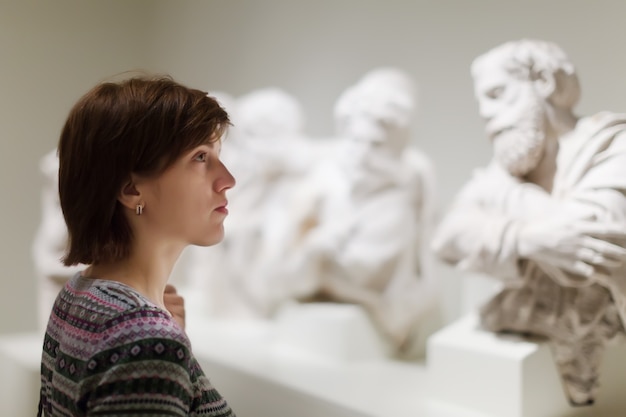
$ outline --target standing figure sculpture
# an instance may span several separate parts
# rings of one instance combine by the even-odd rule
[[[463,270],[484,273],[503,281],[504,288],[481,308],[481,324],[490,331],[539,335],[548,338],[568,398],[573,405],[592,404],[597,395],[599,366],[606,345],[624,334],[626,315],[626,272],[623,267],[626,251],[618,245],[624,242],[626,225],[626,115],[602,112],[589,117],[578,118],[572,111],[580,96],[578,79],[573,65],[557,45],[539,40],[523,40],[503,44],[478,57],[471,66],[480,115],[486,120],[486,132],[493,145],[494,157],[486,168],[477,171],[459,193],[435,234],[432,247],[442,260]]]
[[[68,280],[85,265],[69,266],[64,266],[61,260],[67,248],[68,242],[68,233],[61,209],[58,194],[58,178],[59,162],[56,148],[41,158],[39,166],[45,180],[41,193],[41,220],[32,245],[32,254],[37,277],[38,305],[38,320],[40,328],[45,328],[53,305],[57,295],[67,280]]]
[[[413,81],[403,72],[394,68],[380,68],[370,72],[340,96],[335,106],[334,115],[339,138],[335,154],[321,162],[301,186],[293,207],[293,243],[290,254],[286,255],[281,288],[298,301],[327,301],[361,305],[398,355],[407,357],[414,350],[415,332],[436,303],[436,293],[425,252],[422,247],[426,240],[428,226],[432,221],[433,186],[434,172],[428,159],[411,145],[411,121],[414,110]]]

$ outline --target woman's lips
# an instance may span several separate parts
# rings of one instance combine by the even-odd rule
[[[223,214],[228,214],[227,203],[227,202],[222,205],[216,208],[215,211],[216,211]]]

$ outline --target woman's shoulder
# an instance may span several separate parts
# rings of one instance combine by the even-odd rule
[[[109,280],[85,278],[77,274],[73,279],[68,282],[57,301],[60,310],[67,310],[69,316],[76,318],[75,322],[88,327],[90,332],[103,335],[103,340],[114,341],[114,335],[118,334],[128,338],[140,339],[145,338],[168,338],[182,342],[187,342],[186,334],[171,317],[169,313],[156,305],[132,288],[124,284]]]
[[[153,305],[147,298],[131,287],[123,283],[111,280],[90,278],[85,277],[78,273],[65,285],[65,292],[72,298],[83,298],[86,303],[100,304],[106,310],[112,310],[113,313],[120,311],[131,309],[147,305]]]
[[[115,315],[110,316],[99,324],[96,337],[99,341],[93,358],[105,365],[120,365],[124,363],[138,363],[146,361],[167,361],[188,368],[191,357],[191,344],[184,330],[165,311],[150,305],[141,305],[134,308],[125,310]]]
[[[191,345],[183,329],[165,312],[152,306],[144,305],[122,311],[100,324],[91,356],[85,362],[86,376],[108,375],[108,383],[124,386],[132,385],[138,380],[152,380],[154,384],[160,384],[162,380],[175,381],[182,386],[188,386],[195,371]],[[109,371],[115,367],[114,373]],[[96,378],[91,383],[100,380]]]
[[[183,329],[165,312],[150,306],[142,306],[134,309],[126,310],[102,323],[99,330],[101,344],[98,349],[102,352],[108,351],[113,354],[124,352],[128,359],[138,360],[142,359],[163,359],[171,356],[170,360],[181,363],[188,361],[191,350],[190,342]]]

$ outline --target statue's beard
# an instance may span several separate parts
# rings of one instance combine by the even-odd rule
[[[493,141],[493,145],[494,157],[502,167],[515,177],[522,177],[528,174],[538,166],[544,154],[545,146],[545,117],[543,109],[536,105],[531,107],[520,120],[517,125],[503,131],[496,136]]]

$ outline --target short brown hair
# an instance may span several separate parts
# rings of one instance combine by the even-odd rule
[[[87,92],[73,107],[62,130],[59,143],[59,190],[60,204],[68,228],[69,246],[63,261],[65,265],[96,264],[124,259],[129,255],[133,234],[118,198],[121,189],[133,173],[145,175],[156,175],[164,171],[183,153],[204,143],[219,140],[230,124],[226,111],[205,92],[185,87],[166,76],[139,76],[117,82],[103,82]]]

